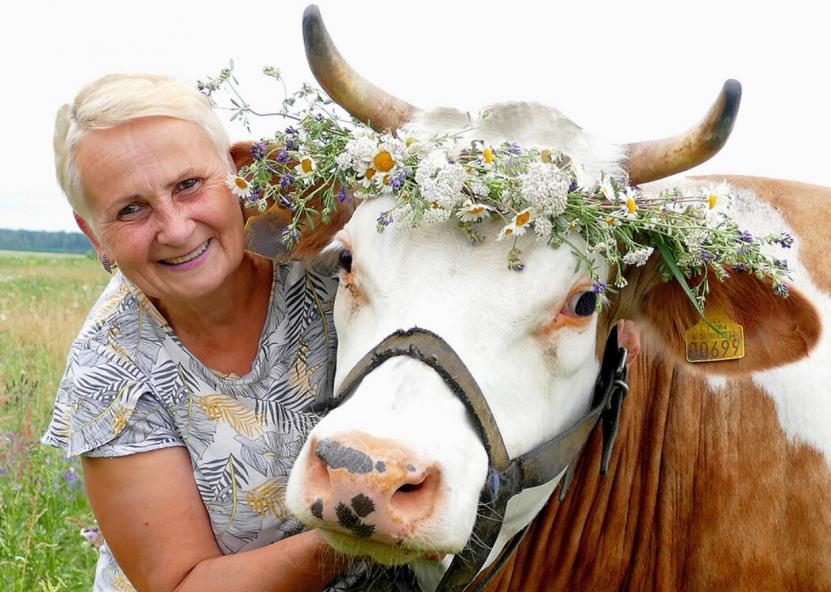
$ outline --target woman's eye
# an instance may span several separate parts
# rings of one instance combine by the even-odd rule
[[[182,181],[178,184],[177,189],[179,191],[186,191],[195,187],[199,184],[199,179],[193,178]]]
[[[347,249],[340,250],[339,259],[339,264],[342,269],[348,273],[350,273],[352,269],[352,255],[351,251]]]
[[[565,312],[576,317],[585,317],[590,316],[595,312],[597,303],[597,295],[594,291],[590,291],[579,292],[572,295],[566,303]]]
[[[143,210],[143,205],[135,203],[130,203],[119,210],[117,216],[119,220],[122,220],[134,218]]]

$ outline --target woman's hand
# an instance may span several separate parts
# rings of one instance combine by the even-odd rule
[[[237,590],[288,591],[320,590],[345,568],[348,560],[335,554],[313,530],[255,550],[224,556],[216,543],[207,512],[195,484],[190,458],[185,447],[173,447],[144,453],[114,458],[82,457],[84,473],[91,503],[106,542],[125,574],[139,591]]]

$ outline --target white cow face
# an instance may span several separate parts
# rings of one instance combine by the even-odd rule
[[[385,198],[362,203],[347,226],[336,236],[334,248],[351,252],[351,269],[343,269],[335,307],[335,319],[339,340],[336,392],[351,367],[370,349],[395,330],[421,326],[441,336],[455,349],[485,393],[511,457],[520,455],[562,430],[588,409],[599,364],[596,355],[597,313],[581,316],[580,298],[592,289],[587,272],[567,247],[554,250],[526,236],[519,243],[527,267],[522,273],[506,269],[508,243],[494,241],[498,227],[485,227],[486,241],[474,247],[448,222],[415,230],[391,227],[379,235],[375,219],[393,203]],[[386,564],[411,561],[425,551],[456,553],[467,543],[476,515],[478,496],[486,477],[488,459],[464,407],[431,368],[412,358],[396,357],[384,363],[365,378],[349,401],[326,416],[311,434],[293,470],[286,495],[290,510],[311,527],[323,527],[332,546],[354,554],[369,555]],[[530,521],[556,485],[554,481],[509,507],[505,530],[516,530]]]

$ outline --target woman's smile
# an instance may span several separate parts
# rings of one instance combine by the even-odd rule
[[[161,260],[159,262],[178,271],[190,270],[202,264],[208,258],[208,252],[212,239],[208,239],[199,245],[193,250],[185,255]]]

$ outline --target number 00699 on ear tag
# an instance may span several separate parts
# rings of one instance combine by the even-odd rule
[[[745,349],[743,327],[722,315],[707,316],[710,326],[702,318],[692,327],[686,331],[686,358],[688,362],[706,362],[739,359],[745,357]],[[717,328],[718,332],[712,328]]]

